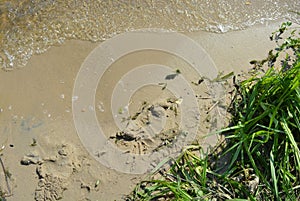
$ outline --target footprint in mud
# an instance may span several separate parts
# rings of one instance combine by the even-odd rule
[[[23,166],[36,166],[36,173],[38,181],[34,194],[34,201],[54,201],[62,199],[64,193],[70,185],[72,185],[73,178],[77,173],[82,172],[83,168],[83,160],[85,160],[85,156],[81,155],[72,144],[56,144],[40,141],[36,142],[42,146],[37,146],[36,150],[32,153],[24,155],[20,162]]]
[[[66,188],[64,179],[60,177],[52,175],[53,174],[45,174],[45,176],[39,180],[38,185],[35,191],[35,200],[38,201],[54,201],[59,200],[63,198],[63,192],[68,189]]]
[[[179,132],[179,121],[180,113],[178,107],[181,101],[173,99],[169,99],[165,101],[159,101],[158,103],[150,104],[144,102],[139,111],[135,113],[132,117],[128,118],[128,122],[125,129],[116,133],[115,135],[110,137],[110,139],[113,139],[116,145],[127,152],[135,154],[148,154],[158,150],[160,148],[173,142]]]

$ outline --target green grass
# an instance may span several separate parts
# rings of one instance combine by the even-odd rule
[[[229,108],[232,117],[230,126],[218,132],[226,136],[226,143],[219,152],[215,152],[205,155],[199,146],[193,146],[185,150],[177,159],[173,160],[170,170],[157,179],[149,179],[138,184],[127,200],[259,200],[300,200],[300,153],[299,149],[300,139],[300,40],[297,28],[291,29],[291,23],[287,22],[282,24],[278,31],[274,32],[270,38],[277,43],[277,49],[270,51],[267,59],[260,61],[250,61],[254,66],[252,76],[246,80],[238,81],[234,79],[235,95]]]

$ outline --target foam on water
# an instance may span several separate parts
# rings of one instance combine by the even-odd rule
[[[102,41],[119,33],[135,29],[148,28],[163,28],[172,31],[179,31],[181,32],[203,30],[220,33],[235,30],[243,29],[254,24],[263,23],[273,20],[284,19],[299,23],[299,16],[295,12],[299,12],[300,4],[298,0],[268,0],[264,1],[256,0],[184,0],[186,1],[172,0],[167,1],[161,0],[86,0],[82,1],[74,0],[50,0],[46,1],[42,0],[5,0],[0,2],[0,66],[8,69],[13,67],[24,66],[32,55],[45,52],[50,46],[61,44],[68,39],[75,39],[93,41]]]

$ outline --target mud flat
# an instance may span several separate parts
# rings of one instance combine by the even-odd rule
[[[104,166],[93,158],[83,146],[77,134],[73,121],[72,108],[73,89],[76,76],[84,60],[100,43],[95,43],[72,40],[59,47],[53,47],[45,53],[31,58],[25,67],[8,72],[0,71],[0,106],[1,110],[0,117],[0,145],[6,145],[1,156],[6,168],[11,174],[9,181],[13,196],[7,197],[7,200],[64,200],[121,200],[123,195],[129,193],[135,185],[144,175],[127,174],[118,172]],[[264,25],[255,26],[242,30],[219,34],[203,32],[184,33],[201,45],[212,59],[219,71],[223,71],[225,75],[233,71],[236,75],[249,70],[249,60],[265,58],[269,50],[275,46],[269,40],[269,35],[279,27],[280,21]],[[113,73],[107,71],[104,79],[100,81],[96,93],[96,100],[104,97],[109,97],[112,92],[111,84],[116,83],[116,78],[127,72],[123,69],[131,67],[137,63],[146,64],[150,61],[160,61],[177,69],[179,64],[186,65],[171,56],[158,53],[154,51],[145,51],[129,55],[116,62],[110,69]],[[168,91],[161,90],[162,86],[144,88],[131,98],[138,103],[145,101],[149,103],[141,112],[142,116],[136,119],[140,121],[143,116],[147,117],[147,112],[152,110],[152,114],[160,111],[156,106],[162,107],[166,97],[171,96]],[[111,114],[105,110],[101,113],[101,106],[97,111],[97,116],[100,124],[105,124],[105,133],[114,143],[117,130],[111,123]],[[119,134],[120,140],[116,146],[126,150],[130,146],[129,151],[139,154],[143,151],[138,145],[122,141],[123,136]],[[203,111],[207,111],[214,103],[207,101],[203,105]],[[3,174],[1,173],[1,190],[6,192],[6,187]],[[141,104],[132,104],[130,109],[138,112],[141,108]],[[182,74],[190,77],[193,82],[193,73],[182,70]],[[144,150],[145,152],[150,151],[160,145],[154,143],[153,147]],[[196,94],[200,96],[205,89],[199,88]],[[175,117],[173,109],[168,115]],[[155,101],[153,97],[159,97]],[[173,103],[167,106],[171,108]],[[204,126],[202,130],[208,129]]]

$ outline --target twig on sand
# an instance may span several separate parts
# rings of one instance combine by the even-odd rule
[[[12,194],[8,179],[7,171],[6,171],[3,161],[1,157],[1,154],[0,156],[0,163],[2,168],[2,172],[3,171],[6,183],[8,194],[5,194],[4,197],[8,197],[12,196]]]
[[[214,107],[216,107],[219,103],[219,102],[218,100],[215,104],[210,107],[206,113],[207,114],[211,111],[212,111]]]

